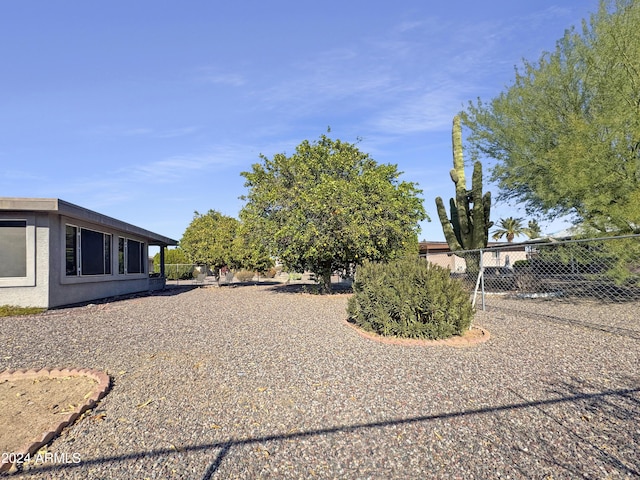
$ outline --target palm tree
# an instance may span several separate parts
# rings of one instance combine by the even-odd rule
[[[525,229],[523,228],[522,224],[523,218],[517,218],[509,217],[505,219],[500,219],[498,226],[499,228],[493,233],[492,237],[494,240],[498,240],[505,236],[506,236],[508,242],[512,242],[515,236],[523,235]]]
[[[542,234],[541,228],[537,221],[538,220],[529,220],[527,228],[524,228],[523,231],[528,237],[530,239],[539,238]]]

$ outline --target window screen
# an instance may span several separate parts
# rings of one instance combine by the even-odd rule
[[[66,276],[76,276],[78,272],[77,267],[77,228],[73,226],[66,225],[66,246],[65,250],[66,266]]]
[[[125,272],[125,242],[126,242],[125,238],[119,237],[118,242],[118,273],[120,274],[124,274]]]
[[[143,243],[128,239],[127,242],[127,273],[144,273],[143,254]]]
[[[86,229],[81,229],[81,271],[82,275],[99,275],[111,273],[111,235]]]
[[[104,274],[104,253],[103,234],[98,232],[82,229],[81,232],[81,271],[83,275],[89,275]]]

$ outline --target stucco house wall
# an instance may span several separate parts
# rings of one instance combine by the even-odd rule
[[[163,253],[164,247],[178,243],[174,240],[112,218],[57,199],[21,199],[0,197],[0,305],[31,306],[49,308],[119,295],[165,288],[164,277],[150,277],[148,257],[148,249],[150,245],[160,246]],[[24,271],[20,271],[21,263],[17,262],[18,273],[6,265],[12,261],[11,256],[22,251],[9,239],[8,233],[15,236],[15,232],[26,244]],[[128,245],[135,246],[141,266],[134,268],[132,273],[126,271],[125,251]],[[103,245],[98,264],[103,261],[101,273],[86,273],[83,269],[95,268],[96,263],[89,258],[95,245]],[[68,258],[70,254],[78,268],[69,270]],[[21,224],[25,224],[24,235],[20,229]],[[84,243],[83,235],[90,239]],[[5,259],[5,268],[1,263]]]
[[[529,257],[526,246],[522,244],[492,243],[484,250],[482,258],[483,266],[488,267],[496,267],[513,266],[514,262],[520,260],[525,260]],[[425,242],[419,243],[420,255],[432,263],[447,268],[456,273],[462,273],[466,272],[466,262],[463,258],[452,253],[446,242]]]

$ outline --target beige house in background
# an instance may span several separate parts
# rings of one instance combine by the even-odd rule
[[[177,241],[70,203],[57,199],[0,197],[0,305],[49,308],[131,293],[158,290],[165,288],[164,267],[164,247],[177,245]],[[160,275],[149,272],[148,246],[160,246],[161,266]]]
[[[512,266],[515,261],[528,259],[527,246],[522,244],[513,244],[498,242],[490,242],[485,250],[483,254],[482,261],[484,267],[507,267]],[[466,263],[464,259],[454,254],[450,249],[447,242],[432,242],[424,241],[419,243],[419,248],[420,256],[432,263],[449,269],[455,273],[462,273],[466,272]]]

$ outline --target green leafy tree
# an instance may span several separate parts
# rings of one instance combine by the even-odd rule
[[[536,220],[529,220],[527,227],[523,229],[523,233],[530,239],[540,238],[542,234],[542,231],[540,226]]]
[[[526,232],[522,224],[523,219],[519,218],[509,217],[507,218],[499,220],[498,227],[494,232],[492,236],[493,240],[498,240],[505,237],[510,244],[516,236],[519,236]]]
[[[277,256],[290,271],[311,270],[322,283],[324,289],[329,290],[332,272],[346,269],[365,260],[386,260],[404,255],[408,246],[415,246],[419,228],[417,223],[427,217],[418,194],[422,193],[413,182],[398,181],[400,174],[396,165],[380,165],[354,145],[322,135],[316,142],[303,141],[290,157],[281,152],[271,158],[261,155],[262,162],[253,165],[251,172],[243,172],[249,193],[244,198],[247,202],[240,215],[242,220],[261,240],[273,256]]]
[[[570,29],[557,43],[554,51],[543,54],[538,63],[524,62],[523,68],[517,69],[514,84],[488,103],[478,100],[476,104],[470,104],[464,116],[464,122],[471,132],[467,139],[476,155],[483,155],[497,160],[491,176],[501,189],[499,198],[524,203],[528,212],[550,218],[567,215],[602,232],[640,233],[640,80],[640,2],[632,0],[601,1],[598,11],[583,23],[581,31]]]
[[[239,224],[238,220],[224,215],[214,210],[209,210],[206,214],[194,213],[194,218],[185,231],[180,242],[180,247],[186,254],[188,259],[195,264],[206,265],[213,269],[215,277],[219,275],[219,269],[233,262],[233,244]]]
[[[243,223],[241,223],[233,240],[231,260],[229,266],[234,269],[243,269],[254,272],[265,272],[274,266],[274,262],[270,255],[268,250],[263,242]]]

